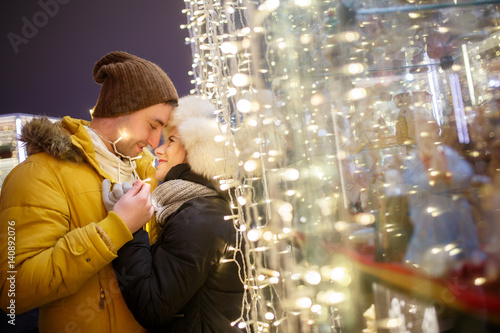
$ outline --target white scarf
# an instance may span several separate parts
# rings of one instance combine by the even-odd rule
[[[124,182],[134,183],[136,179],[135,175],[136,163],[131,160],[123,160],[108,150],[104,143],[97,133],[87,126],[84,126],[88,133],[93,143],[96,158],[101,168],[113,178],[117,182],[121,184]]]

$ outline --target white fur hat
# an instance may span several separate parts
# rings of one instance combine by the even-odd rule
[[[177,127],[181,141],[186,149],[187,155],[187,160],[193,172],[208,178],[212,178],[218,176],[223,176],[223,178],[231,178],[236,170],[237,166],[236,158],[233,147],[225,144],[226,140],[216,121],[215,112],[215,108],[212,103],[198,95],[189,95],[179,99],[178,107],[173,110],[164,133],[166,138],[173,128]]]

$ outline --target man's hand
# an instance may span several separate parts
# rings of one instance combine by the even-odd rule
[[[133,184],[132,188],[117,201],[113,208],[113,211],[120,216],[131,232],[134,233],[145,225],[151,218],[154,212],[154,208],[151,203],[151,185],[145,182],[138,180]]]

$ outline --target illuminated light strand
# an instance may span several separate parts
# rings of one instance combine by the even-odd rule
[[[195,83],[195,88],[192,93],[196,92],[205,96],[216,102],[219,116],[223,119],[225,124],[233,124],[230,114],[233,103],[227,96],[236,96],[239,90],[231,92],[232,86],[227,78],[230,77],[231,72],[227,63],[229,58],[219,53],[220,47],[224,40],[230,37],[230,34],[218,34],[220,27],[220,23],[226,23],[228,27],[234,26],[233,21],[226,20],[224,16],[223,9],[220,4],[209,2],[205,4],[202,2],[186,1],[186,10],[184,11],[188,16],[188,23],[185,27],[189,30],[189,37],[187,40],[191,45],[194,60],[192,70],[189,74],[193,76],[192,82]],[[242,241],[242,236],[238,228],[238,224],[245,226],[237,221],[244,221],[241,211],[235,210],[239,213],[229,217],[235,221],[234,226],[238,233],[237,248],[241,247]],[[242,312],[241,316],[235,323],[239,321],[243,321],[249,322],[249,317],[243,312],[248,308],[247,297],[245,296],[242,301]],[[247,269],[244,267],[239,267],[240,280],[246,285],[246,273]],[[242,255],[241,249],[239,249],[234,252],[234,261],[237,255]],[[231,207],[237,207],[237,203],[233,201],[233,197],[231,197]],[[246,266],[246,261],[242,263]],[[235,7],[236,11],[239,9]]]
[[[331,110],[323,108],[328,100],[322,93],[327,85],[320,80],[312,79],[315,73],[321,73],[320,66],[306,66],[318,61],[321,48],[312,46],[313,38],[301,45],[297,43],[294,33],[298,26],[297,22],[304,17],[321,17],[308,0],[297,0],[288,4],[274,0],[248,4],[244,1],[226,1],[230,9],[221,2],[185,0],[188,21],[184,28],[189,30],[189,41],[193,52],[192,81],[196,88],[192,90],[213,100],[217,105],[219,119],[231,128],[227,131],[234,136],[234,142],[240,153],[241,178],[231,194],[231,206],[236,212],[231,218],[238,233],[240,246],[244,237],[247,257],[240,278],[251,298],[242,300],[242,308],[250,311],[232,323],[262,331],[286,322],[287,317],[276,311],[273,305],[286,301],[270,281],[286,284],[286,288],[292,290],[299,285],[299,280],[293,281],[282,278],[303,268],[288,257],[290,250],[281,248],[291,241],[299,240],[300,233],[292,224],[295,218],[308,228],[314,228],[314,221],[321,221],[320,212],[313,212],[314,201],[309,201],[300,193],[317,191],[317,183],[331,179],[325,168],[313,165],[320,151],[319,144],[332,142],[325,133],[321,115]],[[279,173],[287,152],[282,149],[286,140],[298,147],[296,157],[300,156],[306,166],[297,173],[286,175],[286,167]],[[290,193],[296,194],[297,203],[306,211],[307,219],[297,216],[297,209],[283,211],[279,215],[277,207],[283,202],[290,204]],[[248,240],[248,236],[254,228],[269,227],[273,234],[267,240],[262,237],[253,242]],[[286,262],[285,267],[272,267],[276,264],[270,260],[276,254]],[[259,280],[259,275],[268,267],[279,276],[272,276]],[[265,91],[275,82],[279,83],[277,90],[269,90],[272,99],[267,98]],[[366,91],[359,89],[354,91],[353,97],[359,99]],[[279,193],[276,188],[282,183],[286,184],[286,191]],[[244,75],[245,82],[231,79],[239,74]],[[315,181],[303,189],[306,180],[313,177]],[[362,71],[360,66],[351,68],[355,75]],[[261,305],[270,306],[269,310],[259,313]],[[300,60],[299,55],[302,62],[298,72],[294,64]],[[293,13],[294,22],[289,22],[287,13]],[[263,64],[255,62],[253,58],[265,60]],[[243,22],[248,13],[251,22]],[[282,222],[286,222],[286,228],[278,227]],[[302,123],[308,123],[307,128],[301,129]],[[235,250],[233,255],[241,254],[240,250]],[[335,152],[329,152],[330,156],[337,156]],[[330,133],[331,138],[338,133]],[[282,118],[280,112],[286,112]]]

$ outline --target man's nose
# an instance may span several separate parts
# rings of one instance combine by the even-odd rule
[[[163,155],[164,154],[164,150],[165,144],[162,144],[162,145],[158,147],[155,149],[154,150],[154,154],[159,157]]]
[[[157,148],[161,139],[161,132],[157,133],[155,133],[149,136],[149,137],[147,141],[150,146],[154,149]]]

